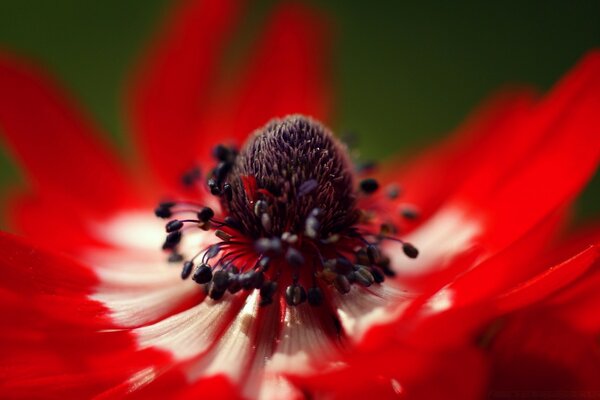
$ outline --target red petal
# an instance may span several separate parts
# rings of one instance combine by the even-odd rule
[[[490,158],[489,162],[480,166],[477,173],[460,192],[457,201],[473,205],[485,215],[487,228],[484,239],[492,249],[500,249],[522,235],[545,218],[570,202],[593,175],[600,160],[600,62],[600,53],[592,53],[583,60],[532,113],[531,117],[516,126],[512,138],[521,137],[520,142],[531,142],[526,145],[516,144],[518,152]],[[524,138],[539,138],[536,142]]]
[[[197,148],[210,148],[211,144],[217,141],[232,141],[238,145],[253,131],[275,117],[281,117],[295,113],[305,114],[323,121],[329,121],[331,110],[331,86],[329,82],[328,54],[329,46],[327,23],[322,17],[304,5],[285,3],[278,8],[271,17],[256,47],[252,49],[248,62],[242,64],[249,68],[243,68],[224,91],[211,109],[207,111],[208,120],[197,128],[199,142]]]
[[[600,315],[598,311],[600,308],[600,264],[596,263],[593,273],[589,273],[584,276],[575,284],[565,290],[550,300],[554,307],[553,311],[561,320],[580,331],[595,335],[600,334]]]
[[[422,219],[426,219],[466,180],[477,170],[479,164],[495,153],[505,140],[506,128],[522,118],[531,109],[533,102],[533,93],[524,90],[520,92],[501,92],[484,102],[449,139],[402,165],[387,166],[383,174],[382,181],[398,181],[405,190],[399,202],[417,205]]]
[[[67,259],[32,246],[23,240],[11,235],[0,232],[0,286],[8,293],[12,293],[13,300],[20,300],[25,305],[32,305],[55,318],[77,323],[95,325],[99,324],[104,326],[108,325],[107,311],[100,303],[89,300],[87,296],[92,293],[93,288],[100,282],[92,270]]]
[[[0,332],[0,390],[6,398],[31,398],[43,395],[52,398],[78,397],[87,398],[107,388],[122,382],[138,370],[166,360],[165,356],[151,350],[138,351],[133,339],[127,331],[117,331],[108,318],[107,310],[99,303],[89,299],[88,295],[97,283],[97,278],[90,270],[67,259],[31,246],[26,242],[8,234],[0,233],[0,320],[9,321]]]
[[[155,174],[169,188],[179,183],[182,174],[192,167],[199,151],[194,145],[195,139],[192,134],[192,128],[196,126],[202,109],[209,106],[211,99],[210,94],[220,65],[220,61],[240,11],[240,2],[235,0],[194,0],[186,2],[176,10],[165,29],[142,64],[131,94],[132,121],[137,140],[144,157]]]
[[[87,120],[55,85],[32,67],[11,59],[0,53],[0,126],[8,145],[13,151],[16,158],[26,170],[28,181],[41,193],[50,194],[54,191],[60,192],[69,198],[95,212],[104,214],[134,203],[130,182],[126,179],[124,167],[99,139],[96,131]]]
[[[600,257],[600,243],[587,248],[586,250],[555,266],[546,270],[542,273],[529,280],[524,282],[517,287],[499,297],[495,302],[498,309],[502,312],[510,311],[523,306],[528,305],[545,298],[558,289],[565,287],[585,273]]]
[[[237,137],[243,137],[255,129],[263,125],[274,117],[281,117],[294,113],[304,114],[323,121],[329,121],[331,106],[331,88],[329,82],[328,69],[329,38],[326,19],[300,4],[284,4],[273,15],[265,30],[257,48],[253,50],[249,68],[234,103],[233,127],[231,132]]]
[[[492,371],[491,393],[566,393],[583,393],[600,390],[600,351],[595,336],[582,335],[559,321],[534,312],[523,314],[509,321],[494,339],[491,349]]]
[[[37,243],[43,243],[48,248],[58,251],[69,253],[80,251],[85,246],[100,244],[91,234],[90,225],[93,221],[97,221],[96,216],[77,203],[73,203],[61,196],[62,192],[55,192],[51,195],[16,194],[8,197],[7,204],[7,223],[13,230]]]
[[[481,352],[474,347],[463,346],[444,352],[431,352],[427,350],[404,347],[394,341],[386,343],[380,352],[371,352],[360,354],[353,354],[344,361],[348,363],[346,368],[330,372],[325,371],[306,378],[291,377],[296,384],[310,393],[333,395],[333,399],[362,398],[403,399],[412,400],[447,399],[464,400],[481,398],[487,381],[487,369]]]

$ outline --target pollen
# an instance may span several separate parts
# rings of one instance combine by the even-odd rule
[[[381,246],[385,240],[399,241],[407,257],[416,258],[419,250],[397,237],[399,220],[416,218],[416,212],[406,214],[406,209],[393,213],[400,190],[394,184],[382,191],[377,180],[356,173],[345,145],[320,123],[308,117],[295,115],[275,120],[253,133],[241,149],[220,145],[212,151],[217,163],[204,180],[197,169],[185,175],[183,180],[187,186],[197,184],[199,192],[218,197],[218,210],[194,201],[172,201],[161,203],[154,212],[159,218],[172,219],[165,224],[167,234],[163,249],[170,252],[169,261],[183,261],[182,279],[189,277],[204,288],[207,295],[215,300],[221,299],[226,293],[233,295],[241,291],[259,290],[262,305],[266,306],[281,299],[289,306],[297,306],[306,302],[313,306],[322,306],[332,290],[346,295],[355,284],[365,287],[382,284],[386,277],[395,275]],[[215,242],[191,255],[180,254],[179,247],[183,233],[190,227],[213,232]]]

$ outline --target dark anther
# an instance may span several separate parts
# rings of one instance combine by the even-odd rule
[[[280,253],[282,248],[281,241],[277,238],[259,238],[255,243],[255,248],[257,252],[262,254],[267,253],[276,254]]]
[[[210,282],[213,276],[211,267],[207,264],[201,264],[194,273],[192,277],[193,280],[199,284],[204,284]]]
[[[305,234],[309,237],[314,239],[317,238],[319,229],[320,228],[320,224],[317,218],[316,217],[311,215],[306,219],[305,226]]]
[[[220,291],[224,291],[228,288],[230,281],[229,273],[223,270],[219,270],[213,274],[212,282],[216,290]]]
[[[273,302],[273,296],[276,292],[278,286],[276,282],[272,281],[265,281],[260,289],[260,294],[261,298],[260,305],[263,306],[270,304]]]
[[[214,282],[210,282],[208,289],[208,295],[211,299],[216,300],[218,300],[222,298],[225,293],[226,289],[224,290],[219,290],[216,286]]]
[[[182,175],[181,180],[182,184],[185,186],[190,186],[193,184],[201,178],[201,173],[200,168],[196,167]]]
[[[183,267],[181,273],[181,278],[185,280],[186,279],[189,277],[192,271],[194,266],[193,262],[189,261],[185,261],[187,262],[184,262]]]
[[[229,155],[229,149],[225,146],[220,144],[216,146],[215,146],[213,150],[213,156],[217,159],[221,161],[226,161]]]
[[[231,294],[235,294],[236,293],[242,289],[242,286],[239,277],[239,275],[231,274],[230,275],[230,283],[228,289],[228,290]]]
[[[304,263],[305,262],[304,257],[299,251],[294,248],[290,247],[289,246],[285,256],[287,263],[293,267],[301,267]]]
[[[233,196],[233,190],[231,185],[232,184],[226,183],[223,185],[222,194],[224,196],[227,201],[231,201]]]
[[[209,246],[205,254],[206,259],[211,259],[215,257],[220,251],[221,247],[219,243]]]
[[[256,271],[251,271],[240,275],[240,282],[242,287],[247,290],[253,289],[257,289],[261,288],[264,282],[264,274]]]
[[[229,272],[229,284],[227,290],[232,294],[234,294],[242,290],[242,286],[239,279],[239,274]]]
[[[363,180],[360,182],[360,188],[364,193],[369,194],[373,193],[378,190],[379,186],[379,185],[378,181],[372,178],[368,178]]]
[[[298,187],[297,196],[301,197],[310,193],[315,190],[318,186],[318,181],[314,179],[310,179],[305,181]]]
[[[372,285],[375,281],[375,279],[373,275],[370,270],[363,266],[359,266],[354,272],[354,276],[356,281],[357,282],[363,286],[368,287]]]
[[[182,236],[181,231],[176,231],[168,234],[163,245],[163,249],[172,249],[176,247],[179,243],[181,239]]]
[[[232,164],[227,162],[220,162],[217,166],[213,172],[214,172],[214,176],[217,182],[222,182],[225,178],[227,174],[230,170],[232,166]]]
[[[183,226],[183,222],[179,220],[176,219],[176,220],[169,221],[166,225],[165,229],[167,233],[175,232],[176,231],[180,230]]]
[[[208,183],[207,183],[210,190],[211,194],[216,195],[220,195],[220,191],[221,193],[219,186],[217,182],[214,178],[212,178],[208,180]]]
[[[263,228],[266,232],[270,232],[272,227],[271,217],[270,217],[268,213],[263,213],[260,218],[261,220],[261,224]]]
[[[418,249],[411,244],[409,243],[403,243],[403,251],[407,257],[412,258],[412,259],[417,258],[418,254],[419,254]]]
[[[254,208],[254,214],[258,217],[267,212],[268,207],[268,203],[266,201],[262,200],[259,200],[255,203]]]
[[[270,258],[265,256],[261,258],[258,264],[265,272],[268,269],[270,261]]]
[[[354,265],[348,259],[341,257],[334,260],[335,262],[335,271],[339,274],[347,275],[348,274],[352,272],[354,268]]]
[[[322,304],[323,300],[323,294],[320,288],[315,286],[308,289],[307,297],[308,303],[312,306],[319,306]]]
[[[337,289],[339,293],[344,294],[348,293],[349,292],[351,288],[350,283],[347,277],[343,275],[337,275],[333,283],[334,283],[334,287]]]
[[[214,217],[214,211],[209,207],[203,207],[197,214],[199,221],[203,222],[207,222]]]
[[[183,260],[183,256],[175,251],[168,256],[168,262],[171,263],[177,263],[182,261]]]
[[[224,221],[225,225],[237,230],[240,230],[240,223],[234,218],[230,216],[226,216],[228,217],[225,217],[223,221]]]
[[[226,242],[230,240],[232,237],[232,235],[228,234],[228,233],[221,230],[216,230],[215,233],[216,236],[220,239]]]
[[[368,245],[366,249],[369,260],[371,264],[376,264],[378,261],[380,257],[380,253],[378,247],[374,245]]]
[[[167,207],[160,205],[154,210],[155,215],[160,218],[167,219],[165,218],[169,218],[172,216],[172,212],[170,207]]]
[[[385,278],[384,274],[378,269],[376,268],[374,268],[370,271],[376,283],[380,283],[384,282]]]
[[[213,155],[217,160],[225,162],[231,162],[233,159],[235,155],[235,151],[223,145],[219,144],[213,149]]]
[[[305,290],[301,285],[294,284],[287,287],[285,294],[287,304],[291,306],[296,306],[306,301],[307,295]]]
[[[386,192],[388,198],[392,200],[398,198],[401,192],[401,190],[399,186],[395,184],[392,184],[388,186]]]
[[[413,220],[418,219],[419,215],[418,211],[414,208],[410,206],[403,206],[400,211],[402,216],[403,217],[409,220]]]

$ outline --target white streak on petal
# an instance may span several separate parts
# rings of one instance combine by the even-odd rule
[[[158,375],[155,367],[147,367],[137,372],[131,376],[128,380],[130,386],[128,390],[130,393],[138,390],[147,385],[156,379],[157,375]]]
[[[454,300],[454,291],[447,287],[443,288],[430,298],[425,305],[424,310],[425,312],[434,313],[442,312],[451,308],[453,304]]]
[[[261,386],[268,385],[272,381],[280,381],[279,376],[275,375],[272,379],[266,377],[264,372],[266,363],[270,358],[273,353],[275,347],[276,337],[280,327],[281,322],[280,317],[280,302],[275,302],[269,306],[260,308],[261,315],[260,322],[260,328],[256,334],[256,347],[253,361],[244,385],[242,389],[244,398],[258,398],[262,399],[267,398],[293,398],[284,396],[279,397],[267,396],[262,393],[267,390]]]
[[[258,291],[254,291],[246,300],[245,306],[243,307],[225,333],[219,339],[217,343],[202,359],[186,369],[186,374],[189,381],[192,382],[201,377],[205,377],[222,374],[227,376],[234,383],[239,383],[244,375],[248,372],[248,367],[251,363],[254,341],[254,337],[257,329],[256,322],[256,317],[258,305]]]
[[[124,327],[136,327],[157,321],[170,315],[183,303],[199,296],[199,287],[190,280],[183,282],[180,277],[181,264],[168,264],[167,255],[160,249],[165,237],[164,221],[157,220],[149,210],[145,213],[132,213],[122,214],[104,224],[95,227],[100,238],[115,246],[104,249],[91,249],[82,254],[82,258],[93,267],[99,279],[100,283],[90,297],[94,300],[102,302],[111,312],[111,319],[118,325]],[[184,234],[180,248],[184,255],[191,257],[217,240],[210,233],[194,229]]]
[[[392,268],[400,274],[409,275],[421,275],[435,270],[444,268],[451,259],[455,256],[471,247],[474,239],[481,231],[481,223],[468,215],[458,207],[454,206],[442,209],[415,231],[402,239],[414,245],[419,251],[419,256],[415,259],[410,259],[403,253],[401,244],[389,241],[384,247],[385,253],[390,256]]]
[[[314,311],[309,305],[304,304],[299,306],[286,308],[284,324],[279,343],[271,359],[267,364],[266,369],[267,373],[277,373],[304,374],[313,372],[319,368],[335,367],[333,362],[338,354],[338,343],[327,336]]]
[[[176,286],[173,285],[162,288],[150,290],[143,292],[111,292],[105,291],[89,297],[102,302],[111,310],[110,316],[113,322],[122,327],[136,327],[145,325],[151,322],[159,320],[169,315],[181,305],[183,301],[192,298],[196,296],[200,299],[200,287],[191,282],[181,282]]]
[[[151,250],[160,249],[165,237],[164,230],[164,221],[153,216],[151,209],[146,211],[129,212],[118,215],[105,223],[93,225],[91,231],[97,232],[99,238],[115,246]]]
[[[133,331],[137,337],[140,348],[155,347],[170,352],[176,360],[185,360],[197,356],[208,349],[215,341],[219,333],[229,321],[228,316],[237,305],[234,296],[227,295],[222,299],[216,302],[208,298],[196,306],[154,324],[137,329]]]
[[[303,393],[288,380],[280,375],[269,374],[263,378],[261,389],[257,398],[264,400],[273,400],[296,399],[302,399],[306,398],[305,394]]]
[[[342,295],[338,293],[333,293],[333,300],[338,309],[338,314],[341,323],[349,338],[356,343],[360,341],[367,330],[372,326],[384,324],[397,318],[404,310],[412,296],[402,291],[393,281],[389,280],[381,285],[374,285],[368,288],[364,288],[354,285],[349,293]]]

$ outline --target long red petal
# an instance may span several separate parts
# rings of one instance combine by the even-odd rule
[[[197,148],[205,147],[205,152],[209,150],[212,143],[220,141],[239,145],[251,132],[265,124],[269,119],[295,113],[308,115],[323,121],[329,121],[331,116],[331,102],[332,96],[329,73],[328,57],[329,49],[329,34],[326,22],[323,17],[305,5],[285,3],[274,12],[269,21],[256,46],[252,48],[249,58],[229,85],[224,88],[217,101],[207,114],[207,120],[198,127],[197,136],[199,140]]]
[[[528,115],[506,132],[504,147],[498,147],[498,151],[478,166],[477,170],[456,194],[455,201],[464,207],[472,206],[476,218],[484,217],[484,239],[488,245],[496,250],[505,246],[574,198],[594,173],[600,160],[600,117],[597,111],[600,107],[600,53],[591,53]]]

